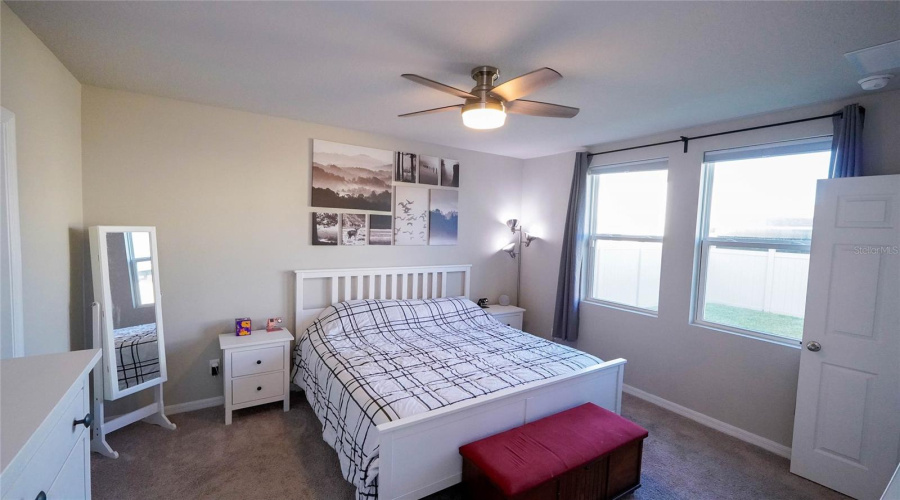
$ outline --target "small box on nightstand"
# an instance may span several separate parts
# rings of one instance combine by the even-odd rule
[[[289,411],[290,375],[290,359],[292,335],[286,328],[278,331],[268,332],[264,330],[257,330],[246,336],[236,336],[232,334],[223,334],[219,336],[219,342],[222,352],[224,372],[225,424],[231,424],[233,410],[283,400],[284,411]]]
[[[523,318],[525,309],[514,306],[505,306],[494,304],[485,309],[485,312],[491,315],[497,320],[511,327],[521,330],[523,326]]]

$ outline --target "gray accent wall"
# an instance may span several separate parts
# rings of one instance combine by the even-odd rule
[[[688,154],[677,144],[595,157],[594,165],[669,157],[668,207],[662,259],[659,312],[656,317],[583,302],[577,347],[606,359],[627,357],[624,383],[787,447],[791,444],[800,350],[798,346],[792,347],[691,325],[689,319],[693,283],[702,158],[705,151],[832,133],[830,119],[691,142]],[[521,223],[541,238],[524,251],[521,307],[526,308],[525,330],[549,338],[553,317],[556,278],[566,206],[575,154],[567,153],[524,161]],[[831,113],[850,102],[860,102],[867,110],[865,129],[865,171],[870,175],[900,174],[900,90],[861,96],[855,99],[792,110],[622,142],[591,147],[591,151],[608,150],[667,140],[683,135],[691,136]]]
[[[515,262],[499,249],[513,238],[504,222],[521,211],[521,160],[440,146],[132,93],[85,86],[83,93],[84,224],[156,226],[159,267],[169,380],[165,387],[167,405],[221,396],[222,380],[209,375],[209,360],[220,357],[217,334],[233,331],[233,318],[251,316],[254,328],[263,327],[266,317],[284,316],[286,325],[293,325],[293,269],[450,264],[473,264],[472,289],[473,297],[488,297],[493,303],[501,293],[515,298]],[[462,164],[459,194],[459,244],[455,246],[312,247],[311,238],[310,176],[311,140],[316,139],[457,159]]]
[[[84,308],[82,283],[83,257],[81,97],[81,84],[3,2],[0,14],[0,105],[15,113],[21,238],[25,355],[35,355],[84,348],[83,323]]]

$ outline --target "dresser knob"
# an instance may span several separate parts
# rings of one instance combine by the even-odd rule
[[[261,364],[261,360],[257,360],[256,364],[259,365]]]
[[[258,386],[257,389],[257,391],[261,391],[262,387],[260,386]]]
[[[93,418],[91,413],[87,413],[83,419],[78,420],[74,420],[73,424],[73,428],[79,425],[83,425],[85,428],[89,428],[93,422]]]
[[[34,500],[47,500],[47,496],[45,492],[44,491],[40,491],[36,497],[36,499]]]

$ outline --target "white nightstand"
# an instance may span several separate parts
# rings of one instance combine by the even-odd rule
[[[289,411],[289,398],[290,354],[293,335],[286,329],[273,332],[262,330],[253,331],[250,336],[237,336],[233,334],[223,334],[219,336],[219,342],[222,352],[224,372],[225,424],[230,425],[232,421],[232,411],[262,404],[283,400],[284,411]]]
[[[491,305],[484,311],[486,312],[502,323],[517,329],[521,330],[523,325],[523,317],[526,310],[522,308],[514,306],[504,306],[494,304],[496,305]]]

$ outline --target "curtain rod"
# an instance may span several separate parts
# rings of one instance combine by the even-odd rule
[[[787,121],[764,125],[708,134],[692,137],[682,136],[678,139],[631,147],[593,153],[588,153],[588,158],[600,155],[658,146],[678,143],[682,143],[684,147],[682,152],[687,153],[689,141],[744,132],[774,127],[805,122],[841,116],[843,116],[842,110],[835,113],[807,118]],[[865,108],[860,107],[860,114],[865,115]]]

